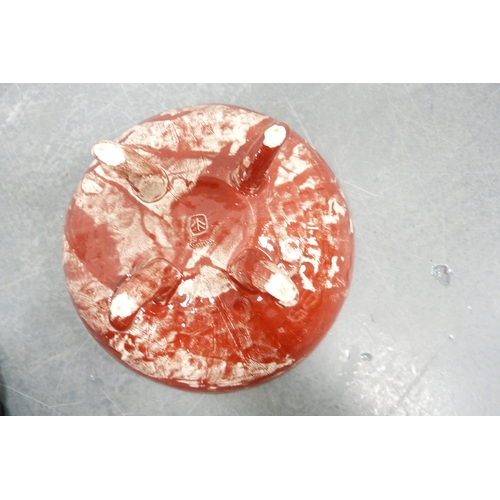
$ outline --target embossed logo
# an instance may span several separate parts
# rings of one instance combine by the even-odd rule
[[[197,214],[189,217],[189,228],[192,235],[196,237],[205,234],[208,230],[208,222],[207,217],[203,214]]]

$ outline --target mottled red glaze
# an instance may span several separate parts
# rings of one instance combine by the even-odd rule
[[[111,355],[138,372],[157,381],[183,389],[218,392],[255,385],[276,376],[306,357],[318,344],[332,325],[345,299],[351,277],[353,253],[352,228],[344,197],[331,170],[318,154],[298,134],[287,129],[286,140],[274,150],[259,144],[265,131],[278,122],[254,111],[223,105],[209,105],[171,111],[142,122],[118,139],[138,173],[143,158],[148,171],[167,180],[168,192],[158,200],[147,204],[120,169],[94,161],[79,184],[68,211],[65,228],[64,265],[68,287],[77,311],[89,331]],[[252,162],[247,173],[241,173],[249,157]]]

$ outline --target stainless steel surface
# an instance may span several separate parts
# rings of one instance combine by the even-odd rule
[[[500,250],[500,85],[20,85],[2,84],[0,92],[0,396],[10,415],[177,414],[270,414],[383,415],[500,414]],[[344,190],[354,224],[356,244],[355,270],[349,295],[337,322],[314,353],[289,373],[256,388],[222,395],[201,395],[168,388],[133,373],[112,359],[89,335],[74,310],[66,290],[61,262],[61,241],[65,212],[75,187],[91,161],[90,148],[98,139],[112,139],[140,120],[174,107],[218,101],[252,108],[287,123],[314,146],[335,172]]]

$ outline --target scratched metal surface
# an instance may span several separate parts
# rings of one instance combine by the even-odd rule
[[[0,395],[10,415],[284,415],[307,414],[338,415],[435,415],[500,414],[500,139],[500,85],[18,85],[2,84],[0,90]],[[113,139],[140,120],[168,109],[207,102],[222,102],[251,108],[286,122],[309,141],[332,167],[344,190],[354,224],[356,244],[355,270],[349,296],[337,321],[316,351],[296,368],[260,387],[222,395],[202,395],[169,388],[138,376],[112,359],[88,334],[74,310],[66,290],[61,263],[61,236],[66,209],[75,187],[91,161],[90,147],[97,139]]]

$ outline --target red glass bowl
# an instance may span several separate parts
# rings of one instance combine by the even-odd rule
[[[79,316],[94,338],[114,357],[136,372],[162,383],[188,390],[219,392],[251,386],[270,379],[293,367],[315,348],[333,324],[348,291],[353,261],[353,231],[345,199],[330,168],[313,148],[286,125],[257,112],[229,105],[204,105],[168,111],[136,125],[114,142],[101,140],[92,148],[95,159],[84,175],[72,199],[66,219],[63,255],[68,289]]]

